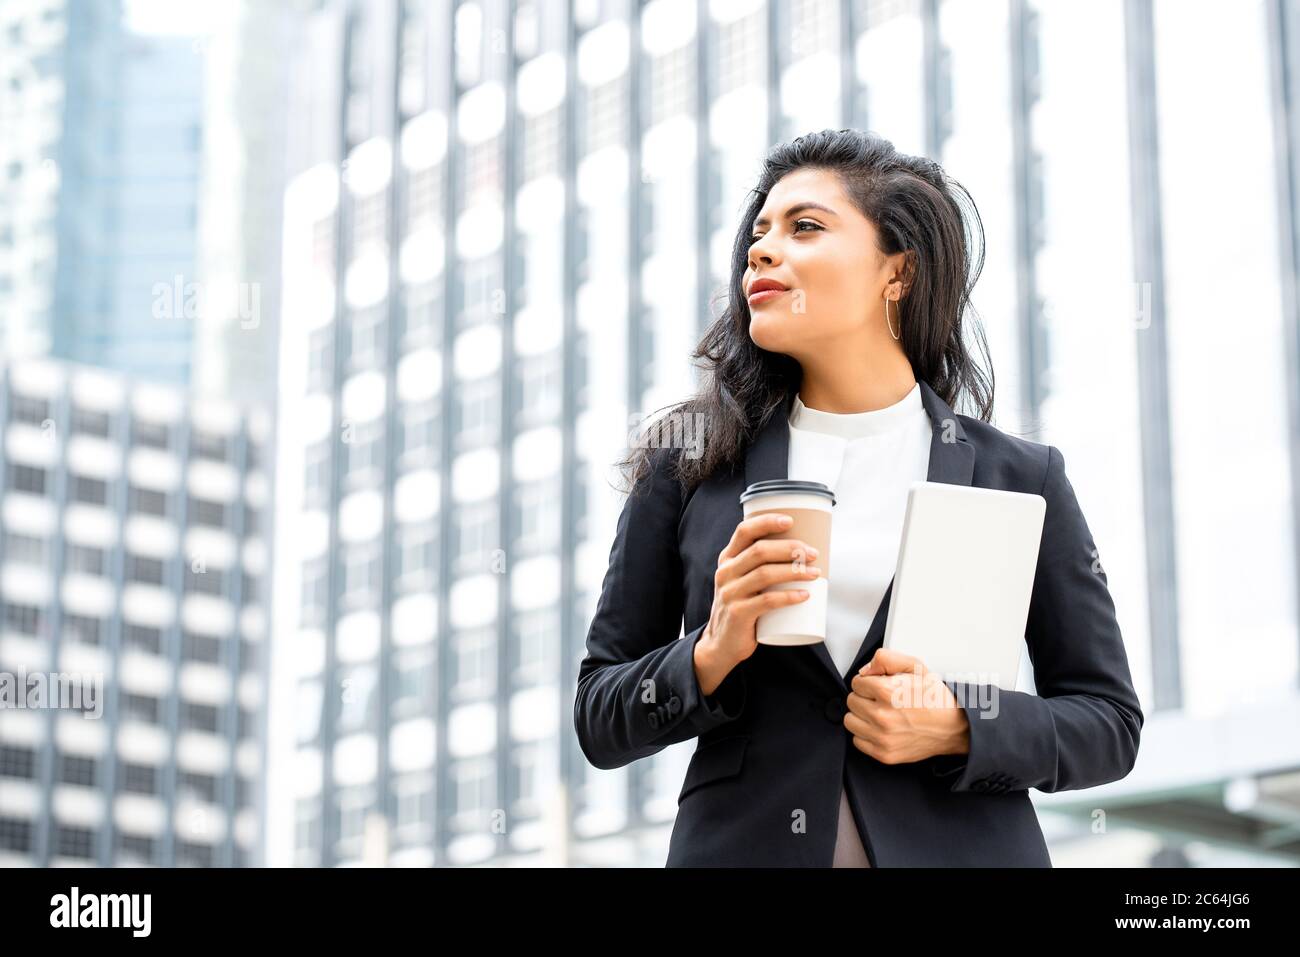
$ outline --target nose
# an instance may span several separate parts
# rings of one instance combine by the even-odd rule
[[[774,257],[767,247],[762,246],[765,236],[751,245],[749,251],[749,265],[751,269],[755,269],[758,263],[766,264],[770,266],[775,262]]]

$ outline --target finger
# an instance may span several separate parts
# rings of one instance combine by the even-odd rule
[[[843,723],[845,727],[852,735],[874,743],[878,740],[880,729],[873,723],[850,711],[844,716]]]
[[[862,753],[877,760],[880,760],[879,756],[882,752],[878,745],[873,741],[855,735],[850,738],[855,748]]]
[[[810,582],[820,577],[822,572],[819,566],[780,562],[782,563],[763,563],[726,586],[732,600],[747,598],[776,584],[790,582]]]
[[[894,649],[881,647],[877,649],[870,661],[860,669],[859,674],[890,674],[902,672],[914,672],[923,675],[927,670],[921,659]]]
[[[732,606],[734,613],[746,621],[754,620],[771,609],[799,603],[807,599],[807,591],[790,589],[763,592],[749,598],[735,602]]]
[[[852,692],[848,697],[846,702],[848,711],[866,720],[873,720],[873,716],[881,705],[874,700]]]
[[[719,556],[719,565],[737,556],[752,543],[764,537],[790,528],[792,523],[786,523],[781,520],[790,517],[781,513],[771,512],[747,518],[738,523],[730,540]]]
[[[809,557],[816,555],[816,550],[798,539],[769,539],[755,542],[735,557],[720,564],[715,578],[718,585],[737,580],[766,565],[788,568],[800,573],[810,564]],[[801,574],[771,577],[768,582],[806,577]]]
[[[852,676],[851,683],[854,693],[865,699],[875,702],[888,702],[892,693],[894,685],[892,681],[893,676],[885,675],[875,676],[859,675]]]

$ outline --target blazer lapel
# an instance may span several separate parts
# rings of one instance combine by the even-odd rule
[[[949,405],[924,381],[919,381],[923,405],[931,421],[932,436],[926,481],[971,486],[975,459],[975,448],[969,441],[959,420]],[[744,471],[745,488],[757,481],[788,478],[790,433],[789,420],[795,394],[793,390],[755,437],[746,451]],[[814,655],[845,689],[851,688],[851,678],[870,658],[883,640],[893,582],[892,577],[857,654],[846,675],[840,675],[824,641],[794,650]],[[846,530],[836,527],[833,532],[832,543],[836,534],[845,534]]]

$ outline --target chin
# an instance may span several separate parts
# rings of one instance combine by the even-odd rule
[[[772,352],[788,353],[795,345],[797,334],[794,317],[777,313],[770,316],[752,312],[749,331],[751,339],[762,349]]]
[[[769,352],[785,352],[785,346],[791,345],[794,331],[792,327],[793,321],[789,316],[764,316],[759,313],[750,313],[749,328],[749,336],[759,348],[765,348]]]

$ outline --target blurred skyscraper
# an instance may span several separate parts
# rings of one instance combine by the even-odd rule
[[[90,367],[40,360],[19,360],[0,366],[0,609],[0,865],[77,865],[244,866],[262,861],[268,615],[266,515],[271,486],[264,468],[271,419],[264,409],[249,413],[218,399],[192,402],[180,390],[140,383]],[[97,714],[34,704],[30,688],[57,679],[101,684]]]
[[[283,199],[288,170],[289,84],[294,47],[301,35],[304,0],[235,0],[213,6],[204,39],[205,95],[197,274],[200,286],[208,292],[200,305],[195,331],[194,383],[200,393],[237,397],[245,401],[273,401],[276,391]]]
[[[189,381],[196,297],[194,272],[202,102],[202,58],[192,37],[143,35],[128,30],[119,0],[12,0],[0,7],[0,89],[0,166],[4,171],[4,198],[0,205],[0,326],[7,355],[50,355],[183,386]]]
[[[1234,5],[1135,0],[1079,5],[993,0],[434,2],[322,3],[300,44],[288,147],[294,178],[285,197],[276,626],[277,730],[271,860],[304,864],[509,862],[662,863],[691,741],[612,772],[589,767],[572,733],[573,686],[622,501],[609,484],[635,421],[694,390],[689,354],[724,288],[739,212],[769,144],[812,130],[859,125],[939,161],[975,195],[989,243],[975,302],[996,366],[998,427],[1060,448],[1100,550],[1149,722],[1138,767],[1123,785],[1055,796],[1044,822],[1058,862],[1146,863],[1168,843],[1202,863],[1226,846],[1256,861],[1300,853],[1282,773],[1300,766],[1287,721],[1297,706],[1295,298],[1295,4],[1284,0]],[[1249,757],[1205,730],[1236,715],[1259,732]],[[1248,655],[1247,678],[1226,682],[1220,665],[1229,648]]]

